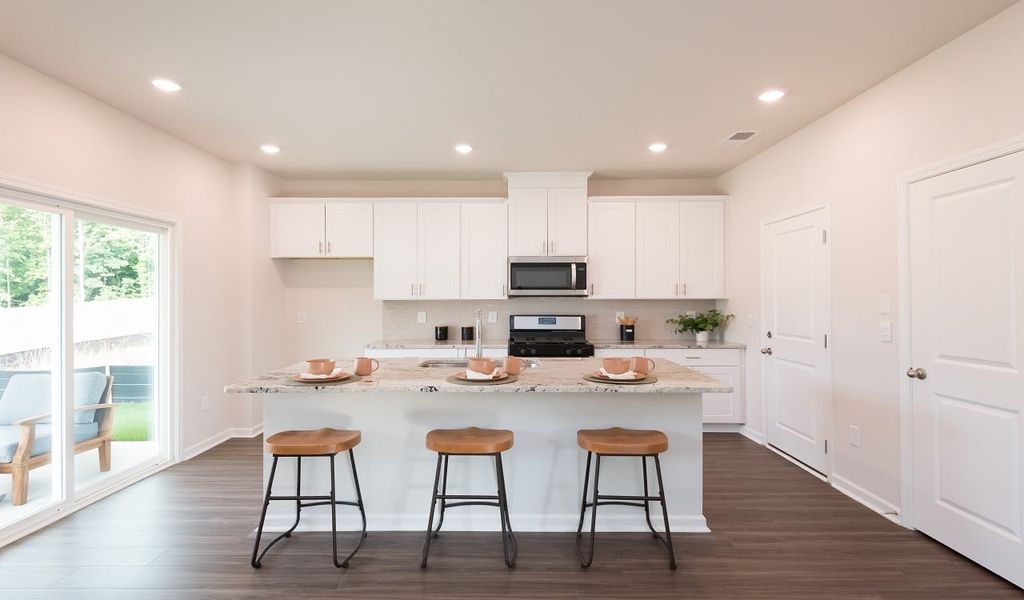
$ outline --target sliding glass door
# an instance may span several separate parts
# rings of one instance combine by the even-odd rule
[[[170,459],[169,312],[169,234],[167,226],[128,216],[58,205],[22,195],[5,196],[0,188],[0,542],[7,532],[105,491]]]

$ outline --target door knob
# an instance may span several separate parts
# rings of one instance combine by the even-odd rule
[[[906,373],[909,378],[916,378],[922,380],[926,379],[927,375],[927,371],[922,368],[916,368],[910,367]]]
[[[763,354],[770,355],[774,354],[773,353],[772,348],[768,347],[769,348],[763,348],[759,351]]]

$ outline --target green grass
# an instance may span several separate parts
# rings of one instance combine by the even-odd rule
[[[113,441],[147,441],[151,439],[149,431],[152,415],[153,402],[140,402],[136,403],[119,403],[114,410],[113,423]]]

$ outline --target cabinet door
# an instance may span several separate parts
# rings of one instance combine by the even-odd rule
[[[689,298],[724,298],[724,228],[723,221],[724,205],[719,202],[681,202],[680,207],[680,281],[682,285],[681,296]]]
[[[645,299],[658,298],[677,298],[681,290],[679,275],[679,248],[680,244],[679,227],[679,203],[672,201],[638,201],[636,205],[636,297]]]
[[[728,393],[703,393],[703,423],[745,423],[745,410],[741,388],[740,367],[724,366],[698,367],[696,365],[693,369],[701,373],[705,374],[733,387],[733,391]]]
[[[585,256],[588,248],[587,239],[588,200],[586,188],[551,188],[547,190],[547,225],[548,233],[547,256]]]
[[[332,257],[373,257],[373,206],[371,201],[327,201],[326,206],[326,240],[325,255]]]
[[[591,202],[589,206],[589,218],[588,282],[591,287],[590,298],[601,299],[613,299],[634,298],[636,294],[636,270],[635,206],[633,202]]]
[[[374,297],[378,299],[412,299],[418,294],[417,243],[417,205],[413,203],[377,202],[374,211]]]
[[[497,299],[506,297],[508,254],[507,234],[508,230],[507,202],[478,202],[476,203],[462,203],[461,208],[461,255],[462,259],[461,278],[461,299]]]
[[[299,258],[324,256],[325,216],[324,202],[288,201],[271,203],[271,258]]]
[[[421,203],[419,207],[418,222],[418,252],[419,276],[417,291],[418,297],[426,299],[457,299],[460,295],[460,268],[461,258],[460,229],[460,205],[456,203]]]
[[[544,256],[547,252],[547,190],[543,188],[509,188],[508,217],[509,221],[508,234],[509,256]]]

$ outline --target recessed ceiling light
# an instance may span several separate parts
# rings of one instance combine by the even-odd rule
[[[786,91],[781,89],[770,89],[762,92],[758,95],[758,99],[762,102],[769,103],[775,103],[786,95]]]
[[[181,90],[181,85],[177,82],[169,79],[157,78],[151,81],[152,85],[159,90],[166,93],[174,93]]]
[[[276,154],[280,152],[280,148],[278,146],[271,144],[265,144],[260,146],[260,150],[266,154],[271,155]]]
[[[667,148],[667,144],[659,142],[649,144],[648,149],[653,153],[660,153],[664,152]]]
[[[461,154],[467,154],[472,152],[473,148],[468,144],[458,144],[453,147],[455,151]]]

